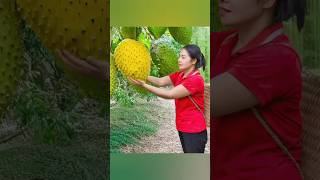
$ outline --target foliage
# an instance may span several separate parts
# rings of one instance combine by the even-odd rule
[[[212,3],[211,4],[211,14],[210,16],[212,17],[210,21],[211,21],[210,31],[212,32],[215,31],[220,31],[222,28],[222,24],[220,20],[218,12],[219,10],[218,4],[219,0],[211,0],[214,2]]]
[[[320,39],[320,34],[318,33],[320,29],[320,19],[318,15],[318,7],[320,6],[320,2],[316,0],[312,0],[307,2],[307,15],[305,20],[305,24],[303,29],[300,33],[297,29],[296,20],[297,19],[293,18],[286,23],[286,32],[289,36],[295,47],[299,52],[302,59],[303,65],[306,68],[318,72],[320,68],[320,47],[319,43]]]

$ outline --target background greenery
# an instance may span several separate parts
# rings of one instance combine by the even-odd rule
[[[320,5],[320,1],[314,0],[308,0],[307,3],[307,15],[305,21],[305,25],[302,31],[300,33],[297,29],[296,26],[295,18],[291,20],[286,23],[286,31],[294,45],[299,52],[302,59],[304,68],[308,69],[316,73],[320,73],[320,32],[319,34],[320,26],[319,9]]]

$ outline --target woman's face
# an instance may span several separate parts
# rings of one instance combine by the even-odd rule
[[[186,70],[190,68],[195,65],[196,61],[197,60],[192,59],[187,51],[188,50],[183,49],[180,51],[180,55],[178,61],[179,70]]]
[[[268,2],[268,0],[219,0],[219,14],[221,21],[224,25],[234,27],[238,27],[247,23],[249,23],[257,19],[263,14],[264,8],[268,7],[268,3],[272,3],[273,2]]]

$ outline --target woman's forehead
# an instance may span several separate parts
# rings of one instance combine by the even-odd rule
[[[182,50],[181,48],[180,54],[183,55],[188,55],[188,54],[187,50],[183,48]]]

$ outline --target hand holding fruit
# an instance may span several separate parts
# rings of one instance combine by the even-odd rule
[[[131,77],[127,78],[135,85],[142,87],[144,86],[145,82],[141,80],[132,79]]]
[[[95,78],[103,81],[108,80],[109,68],[109,64],[105,61],[100,61],[92,58],[88,58],[84,60],[77,57],[69,52],[65,50],[58,50],[57,52],[65,64],[66,64],[72,69],[82,74],[91,76]]]

